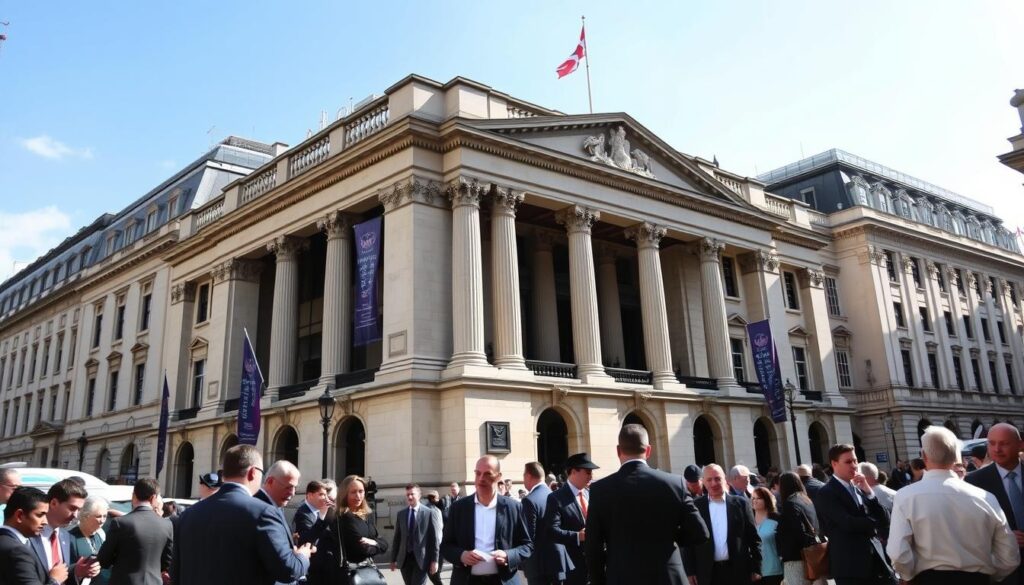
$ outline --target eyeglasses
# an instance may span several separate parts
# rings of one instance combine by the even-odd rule
[[[8,483],[2,483],[0,486],[11,489],[12,490],[17,489],[22,486]]]
[[[264,471],[262,468],[255,466],[254,465],[254,469],[255,469],[260,472],[261,475],[264,475]]]

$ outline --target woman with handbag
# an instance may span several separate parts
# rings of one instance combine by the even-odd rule
[[[783,567],[777,548],[776,537],[779,517],[776,512],[775,497],[766,487],[755,487],[751,496],[751,503],[753,510],[758,534],[761,540],[761,555],[762,559],[760,573],[762,579],[758,582],[762,585],[780,585],[783,578]]]
[[[806,579],[803,555],[803,549],[814,542],[819,530],[818,519],[812,503],[799,476],[791,472],[781,474],[779,481],[780,499],[782,506],[776,540],[779,554],[783,562],[784,577],[787,585],[810,585],[816,583],[824,583],[823,579],[813,580]]]
[[[378,536],[373,514],[365,497],[365,480],[352,474],[343,480],[339,489],[340,509],[330,507],[323,520],[314,525],[310,539],[316,542],[317,552],[313,555],[307,580],[310,585],[385,585],[385,579],[373,562],[373,556],[387,551],[387,543]]]

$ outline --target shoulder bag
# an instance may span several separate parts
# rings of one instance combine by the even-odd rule
[[[344,539],[341,524],[341,516],[339,515],[337,523],[339,555],[339,567],[343,572],[347,574],[347,581],[348,585],[387,585],[386,579],[384,575],[377,567],[372,558],[369,558],[358,564],[348,562],[344,550]]]
[[[801,509],[800,513],[805,527],[805,534],[811,534],[812,543],[801,549],[801,556],[803,560],[805,577],[811,581],[827,577],[830,571],[829,564],[828,549],[829,545],[827,539],[816,531],[804,512]]]

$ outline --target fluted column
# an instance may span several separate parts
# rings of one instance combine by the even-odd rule
[[[585,382],[609,380],[601,361],[601,348],[599,319],[593,253],[591,239],[591,228],[600,217],[600,212],[580,206],[573,206],[556,214],[556,221],[567,228],[569,244],[569,254],[572,320],[573,326],[573,344],[578,377]]]
[[[320,383],[335,387],[335,375],[350,371],[351,323],[352,303],[350,294],[352,269],[351,262],[351,218],[340,212],[332,212],[317,222],[318,228],[326,233],[327,239],[325,271]]]
[[[468,366],[488,366],[485,352],[484,331],[482,263],[480,223],[480,200],[489,187],[473,180],[459,178],[448,185],[448,195],[452,203],[452,265],[453,353],[448,368]]]
[[[552,246],[553,234],[545,231],[537,231],[534,238],[533,261],[532,308],[533,327],[532,352],[536,359],[553,362],[561,362],[559,335],[557,301]]]
[[[701,267],[701,286],[703,314],[710,377],[718,379],[720,385],[736,385],[731,366],[731,354],[722,280],[720,255],[725,246],[722,242],[711,238],[703,238],[699,243],[698,251]]]
[[[295,383],[298,313],[298,251],[307,244],[304,240],[287,236],[280,236],[267,245],[267,250],[276,255],[275,276],[272,319],[271,323],[270,368],[268,384],[268,394],[272,400],[276,400],[280,387]]]
[[[654,386],[659,387],[676,381],[672,366],[665,294],[659,250],[660,242],[666,233],[666,228],[645,222],[626,230],[625,235],[628,239],[634,239],[637,245],[642,318],[647,368],[652,371]]]
[[[515,219],[516,209],[524,197],[523,193],[496,187],[493,200],[491,233],[494,323],[495,365],[501,368],[522,370],[526,369],[523,354],[520,289]]]
[[[621,307],[618,283],[616,262],[617,256],[611,247],[600,243],[597,248],[598,256],[597,262],[598,294],[601,338],[603,361],[605,365],[613,367],[623,367],[625,360],[624,340],[621,317]]]

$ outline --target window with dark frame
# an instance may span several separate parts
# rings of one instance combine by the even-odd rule
[[[900,328],[905,328],[906,324],[904,316],[903,311],[902,303],[893,301],[893,307],[894,315],[897,327]]]
[[[997,331],[1000,339],[1001,344],[1006,345],[1007,343],[1007,339],[1003,321],[997,321],[996,324]]]
[[[793,346],[793,354],[794,364],[798,381],[798,386],[800,390],[809,390],[809,385],[808,372],[806,360],[805,350],[803,347]]]
[[[151,307],[152,295],[151,293],[143,295],[141,301],[140,324],[139,331],[145,331],[149,329],[149,324]]]
[[[978,273],[974,273],[974,285],[975,291],[980,300],[984,296],[983,294],[981,280],[982,282],[982,276]]]
[[[1007,361],[1005,364],[1006,375],[1008,381],[1009,389],[1013,395],[1017,393],[1016,383],[1014,377],[1014,373],[1012,365],[1012,362]]]
[[[937,389],[940,388],[939,377],[939,372],[936,353],[930,351],[927,355],[929,371],[931,380],[931,386]]]
[[[988,319],[982,316],[980,320],[983,338],[987,342],[992,342],[991,333],[988,325]]]
[[[964,278],[961,269],[958,268],[954,270],[957,278],[956,281],[959,296],[966,297],[966,290],[964,282]]]
[[[845,350],[836,350],[836,356],[837,370],[840,387],[847,388],[852,387],[852,380],[849,363],[849,353]]]
[[[729,257],[722,257],[722,264],[723,282],[726,296],[735,298],[739,296],[735,271],[735,264],[733,258]]]
[[[113,412],[116,408],[117,400],[118,382],[119,370],[113,370],[110,374],[110,379],[108,397],[108,412]]]
[[[205,367],[205,359],[195,360],[193,367],[193,376],[192,399],[191,405],[194,409],[202,405],[202,393],[204,381]]]
[[[86,412],[86,416],[89,417],[93,416],[95,401],[96,381],[95,377],[91,377],[88,381]]]
[[[944,311],[944,318],[947,330],[947,333],[951,336],[956,336],[955,326],[952,315],[951,311]]]
[[[980,361],[976,358],[972,358],[971,361],[972,372],[979,391],[984,391],[984,384],[981,376]]]
[[[898,281],[898,276],[895,263],[895,257],[893,252],[886,250],[884,253],[886,261],[887,274],[890,282],[897,283]]]
[[[953,356],[953,363],[956,380],[957,385],[960,391],[965,391],[965,385],[962,366],[961,359],[959,356]]]
[[[947,291],[946,277],[944,273],[945,269],[941,264],[936,264],[936,278],[938,287],[941,293],[946,293]]]
[[[963,315],[962,318],[965,334],[968,339],[973,339],[974,337],[970,317],[969,315]]]
[[[746,381],[745,374],[745,353],[744,340],[737,338],[730,338],[730,343],[734,376],[737,382],[742,383]]]
[[[836,279],[832,277],[825,277],[825,288],[827,305],[830,316],[841,316],[841,306],[840,306]]]
[[[102,313],[98,313],[95,317],[94,322],[94,334],[92,346],[93,349],[98,348],[101,340],[101,336],[103,316]]]
[[[123,299],[116,309],[116,318],[114,336],[114,340],[117,341],[121,340],[123,336],[125,317],[125,312],[126,308]]]
[[[787,308],[793,310],[799,310],[799,298],[795,276],[792,272],[784,272],[784,285],[786,298]]]
[[[908,257],[911,265],[912,280],[916,288],[922,288],[922,282],[920,270],[919,261],[916,257]]]
[[[140,405],[142,402],[144,383],[145,371],[145,363],[136,364],[135,371],[134,391],[133,398],[133,405]]]
[[[921,321],[922,328],[924,332],[932,332],[932,329],[927,307],[919,307],[919,313]]]
[[[995,360],[989,360],[989,371],[995,393],[999,393],[1000,388],[999,387],[997,373],[997,366]]]
[[[901,349],[901,355],[904,375],[907,386],[914,387],[914,379],[911,354],[910,349]]]
[[[199,286],[196,297],[196,323],[202,323],[208,320],[209,314],[209,284],[203,284]]]

